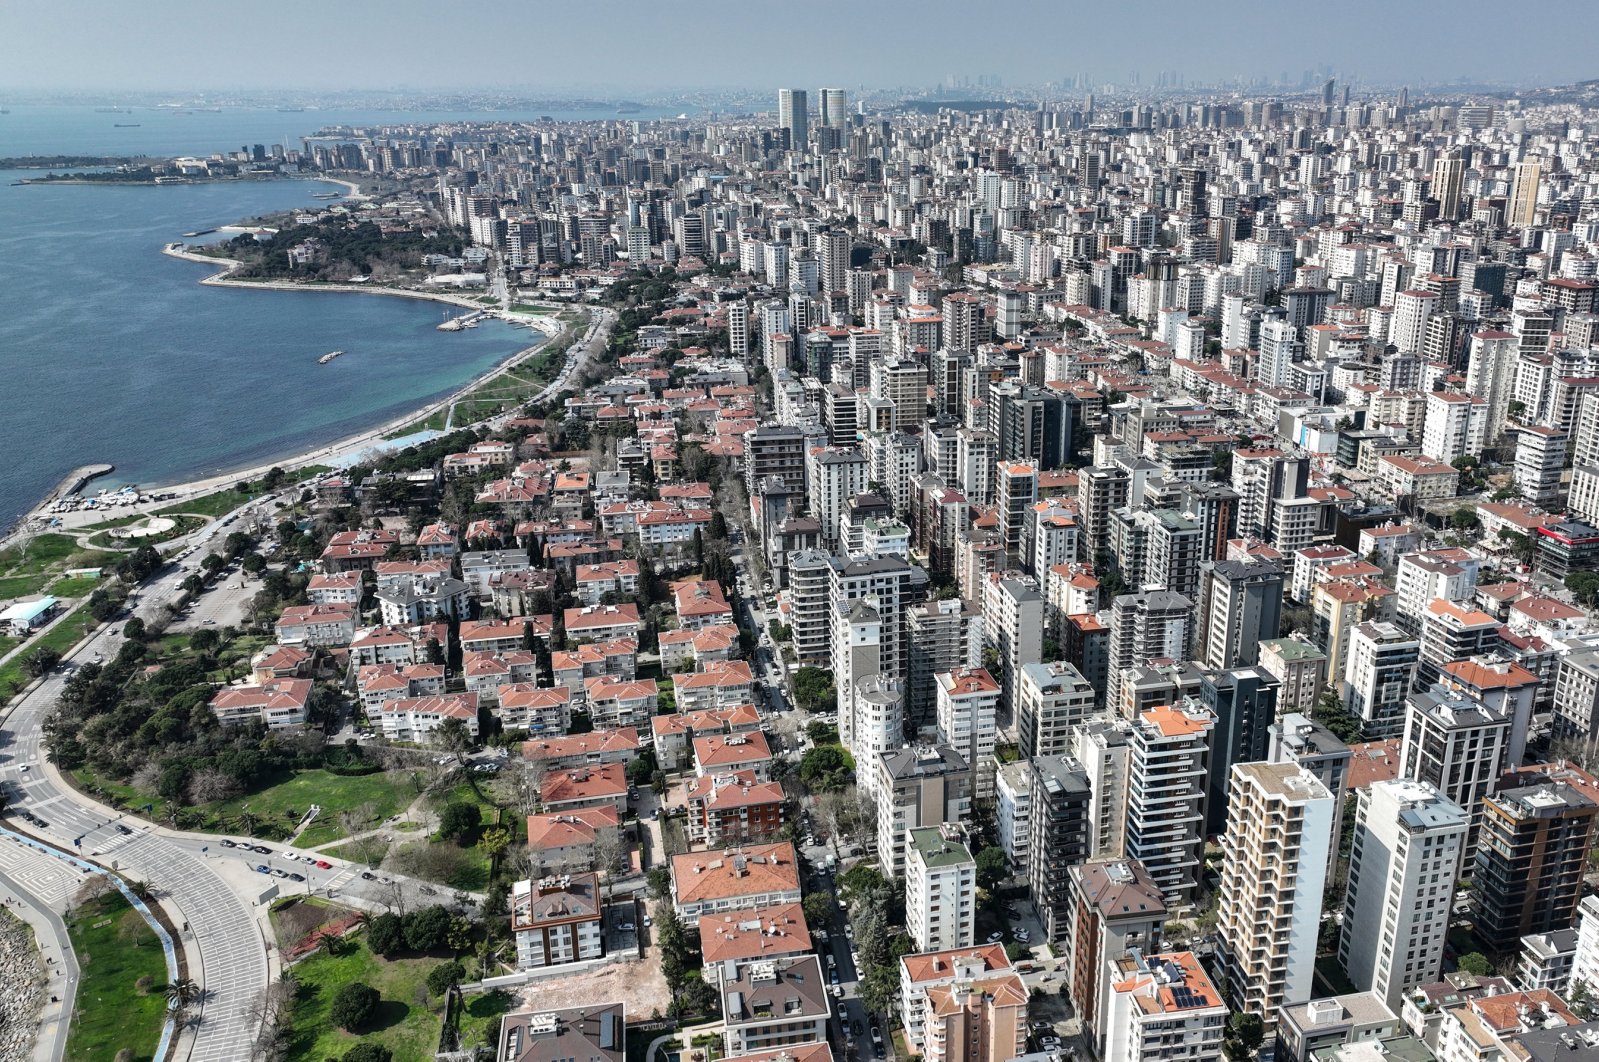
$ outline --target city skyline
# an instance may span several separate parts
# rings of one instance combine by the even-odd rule
[[[833,84],[849,88],[933,85],[1123,87],[1155,88],[1168,79],[1188,84],[1302,84],[1310,77],[1335,75],[1357,86],[1475,82],[1507,86],[1563,84],[1593,76],[1585,44],[1599,29],[1599,9],[1539,3],[1522,6],[1517,17],[1535,25],[1558,17],[1563,32],[1553,37],[1486,33],[1503,8],[1476,0],[1451,5],[1447,22],[1415,6],[1358,2],[1289,19],[1280,8],[1249,0],[1170,10],[1152,25],[1145,9],[1003,0],[974,19],[967,8],[944,0],[865,13],[833,0],[811,5],[802,19],[751,18],[748,7],[712,0],[692,22],[673,9],[605,3],[574,9],[528,8],[495,14],[495,39],[530,42],[507,59],[469,45],[474,27],[462,21],[463,47],[441,50],[437,33],[417,31],[439,20],[438,10],[409,0],[380,5],[356,0],[348,23],[329,22],[324,9],[296,0],[258,11],[171,0],[149,8],[87,0],[73,5],[78,17],[14,2],[0,4],[10,30],[0,44],[0,90],[12,93],[180,91],[418,92],[448,90],[566,91],[600,95]],[[601,49],[540,47],[540,40],[580,40],[593,33],[598,10],[632,27]],[[1071,46],[1083,35],[1094,38],[1091,50]],[[971,33],[971,21],[991,27],[990,33]]]

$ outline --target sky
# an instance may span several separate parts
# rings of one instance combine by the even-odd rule
[[[1180,73],[1190,82],[1289,75],[1326,66],[1355,85],[1419,85],[1457,80],[1531,87],[1599,77],[1599,4],[1588,0],[1347,0],[1096,0],[666,0],[514,0],[469,4],[454,0],[141,0],[0,0],[0,92],[15,94],[135,91],[303,92],[481,89],[616,96],[685,90],[833,85],[854,89],[936,85],[946,80],[998,76],[1006,86],[1035,85],[1086,75],[1093,84],[1127,83],[1136,70],[1148,86],[1160,70]]]

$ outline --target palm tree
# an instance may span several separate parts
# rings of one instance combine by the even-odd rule
[[[185,978],[181,978],[173,982],[163,985],[161,989],[167,1000],[170,1009],[178,1009],[191,1003],[198,999],[201,993],[200,987],[195,981]]]
[[[145,881],[135,880],[127,883],[129,892],[140,901],[148,903],[154,898],[155,892],[153,885]]]
[[[258,825],[259,821],[258,817],[246,809],[241,811],[236,818],[236,823],[240,831],[247,834],[252,834]]]

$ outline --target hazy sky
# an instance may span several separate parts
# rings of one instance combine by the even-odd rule
[[[1126,80],[1136,69],[1148,85],[1164,69],[1194,80],[1299,74],[1325,65],[1360,82],[1396,84],[1456,79],[1528,85],[1558,84],[1598,76],[1599,3],[1588,0],[1322,0],[1096,0],[918,0],[597,0],[462,2],[455,0],[0,0],[0,92],[143,90],[387,90],[490,87],[530,92],[645,93],[653,89],[840,85],[851,88],[935,84],[946,78],[999,75],[1007,85],[1044,83],[1086,73],[1098,82]]]

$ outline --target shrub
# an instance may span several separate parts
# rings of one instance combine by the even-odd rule
[[[334,1024],[347,1031],[357,1031],[371,1019],[381,999],[380,994],[370,986],[357,982],[342,986],[335,995],[330,1008],[330,1017]]]

